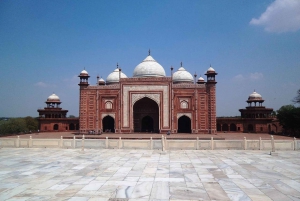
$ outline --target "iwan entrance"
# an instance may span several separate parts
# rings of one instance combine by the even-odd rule
[[[145,97],[136,102],[133,107],[134,125],[134,132],[159,133],[159,109],[157,103],[149,98]]]

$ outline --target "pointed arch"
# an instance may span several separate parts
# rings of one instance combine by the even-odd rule
[[[113,132],[114,134],[115,130],[115,121],[113,117],[109,115],[106,115],[106,116],[102,118],[103,133],[104,132]]]
[[[143,97],[143,98],[137,100],[133,106],[133,126],[134,132],[159,132],[159,107],[157,103],[153,100],[147,97]]]
[[[187,117],[189,116],[183,115],[179,118],[178,119],[178,133],[191,133],[191,118]]]

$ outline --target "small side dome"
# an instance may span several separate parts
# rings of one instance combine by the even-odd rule
[[[255,91],[249,95],[248,100],[262,100],[262,96],[256,92]]]
[[[81,71],[80,75],[88,75],[88,73],[85,69]]]
[[[201,76],[200,76],[197,82],[198,84],[205,83],[205,81],[203,77]]]
[[[133,77],[165,77],[166,75],[164,68],[155,60],[154,60],[152,56],[148,55],[140,64],[138,64],[134,70],[133,75]]]
[[[215,70],[210,66],[208,70],[207,69],[207,73],[215,73]]]
[[[108,75],[106,79],[106,84],[112,84],[117,83],[119,82],[119,68],[116,68],[113,72]],[[121,71],[121,75],[120,77],[123,78],[127,78],[127,76],[122,72]]]
[[[60,98],[55,94],[54,93],[47,98],[47,102],[60,102]]]
[[[105,85],[105,80],[102,78],[101,77],[98,81],[98,85]]]
[[[188,82],[189,83],[193,83],[194,81],[193,76],[187,71],[182,67],[180,67],[173,75],[173,82],[176,83],[184,83]]]

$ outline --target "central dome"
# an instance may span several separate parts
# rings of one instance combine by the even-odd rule
[[[133,77],[165,77],[166,75],[164,68],[157,62],[153,59],[153,57],[149,55],[138,65],[136,67],[134,70],[133,75]]]

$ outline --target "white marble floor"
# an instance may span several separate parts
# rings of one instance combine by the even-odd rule
[[[235,150],[213,151],[184,150],[163,152],[159,150],[87,150],[83,152],[78,149],[10,149],[0,149],[0,200],[35,200],[108,201],[127,201],[208,200],[251,200],[264,201],[273,200],[277,201],[300,200],[300,151],[279,151],[277,156],[272,156],[266,151],[239,151]]]

